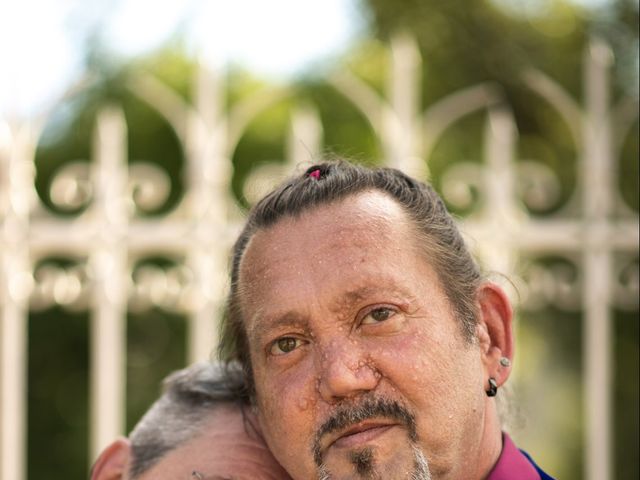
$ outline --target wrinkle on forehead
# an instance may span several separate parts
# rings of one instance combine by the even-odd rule
[[[242,297],[258,286],[253,283],[257,280],[268,280],[270,271],[277,264],[290,262],[293,251],[305,253],[301,256],[307,259],[307,263],[298,267],[311,267],[316,263],[341,261],[340,252],[348,248],[357,248],[364,243],[373,241],[383,248],[394,234],[405,230],[409,225],[407,217],[402,208],[397,202],[386,194],[376,191],[367,191],[331,204],[323,205],[313,208],[296,217],[285,217],[270,227],[258,230],[248,242],[240,266],[238,291]],[[316,237],[328,237],[330,241],[321,251],[315,251],[301,240]],[[303,274],[302,268],[293,273]]]

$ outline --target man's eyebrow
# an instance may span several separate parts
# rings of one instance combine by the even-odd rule
[[[377,286],[365,285],[367,286],[362,286],[343,293],[338,297],[336,303],[352,303],[360,301],[384,289]]]
[[[331,311],[335,313],[339,313],[352,306],[377,295],[387,295],[391,294],[395,296],[399,296],[409,300],[415,297],[411,293],[398,286],[388,287],[389,286],[369,285],[365,285],[360,287],[350,290],[339,295],[334,301],[332,305]]]
[[[294,311],[290,311],[283,314],[275,316],[274,318],[266,318],[260,315],[260,313],[256,314],[252,323],[252,326],[247,330],[247,337],[250,339],[254,339],[261,343],[262,343],[263,338],[273,331],[284,328],[293,327],[305,330],[308,330],[308,321],[305,317]]]

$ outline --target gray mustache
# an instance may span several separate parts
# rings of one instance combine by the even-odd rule
[[[323,423],[316,433],[312,448],[315,462],[317,466],[322,466],[321,438],[328,434],[340,431],[350,426],[371,418],[383,418],[392,419],[403,425],[407,428],[410,440],[414,442],[417,440],[417,435],[415,417],[403,406],[395,401],[382,398],[374,398],[370,397],[365,399],[356,405],[350,404],[343,404],[334,412],[328,420]]]

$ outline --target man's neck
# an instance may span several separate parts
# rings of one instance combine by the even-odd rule
[[[502,433],[499,417],[497,412],[495,400],[487,398],[486,413],[482,437],[476,457],[476,463],[477,467],[474,474],[471,478],[474,480],[485,480],[498,461],[503,448]]]

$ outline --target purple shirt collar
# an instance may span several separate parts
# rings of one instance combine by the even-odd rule
[[[515,479],[522,480],[540,480],[540,476],[537,471],[522,452],[518,449],[507,434],[503,432],[503,447],[499,459],[487,478],[487,480],[511,480]]]

